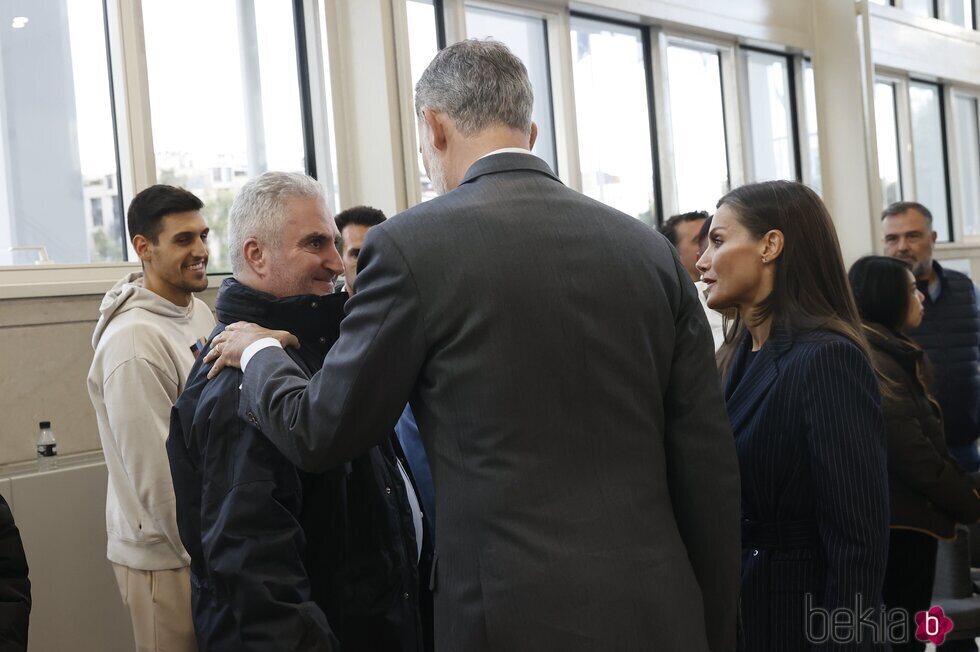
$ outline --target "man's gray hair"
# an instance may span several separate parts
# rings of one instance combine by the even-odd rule
[[[455,123],[457,129],[465,136],[472,136],[491,126],[504,125],[530,135],[533,92],[525,65],[503,43],[490,39],[468,39],[448,46],[439,52],[424,72],[415,87],[416,114],[421,118],[423,109],[432,109],[447,114]]]
[[[232,271],[234,275],[245,269],[243,246],[246,240],[252,237],[265,246],[276,249],[280,243],[280,234],[286,215],[286,205],[289,199],[304,198],[324,200],[322,188],[316,180],[302,173],[267,172],[243,185],[229,212],[229,248]]]

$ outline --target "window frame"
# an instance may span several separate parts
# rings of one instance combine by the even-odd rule
[[[752,45],[741,44],[737,47],[739,98],[741,105],[741,113],[747,117],[751,115],[751,99],[748,92],[747,75],[748,57],[742,53],[759,53],[785,59],[787,71],[787,86],[789,94],[790,129],[793,146],[793,180],[804,182],[801,142],[801,128],[805,130],[805,119],[800,119],[802,72],[801,57],[789,52]],[[743,149],[743,165],[746,177],[754,170],[753,154],[751,147],[751,121],[743,120],[740,125],[742,142],[746,144]]]
[[[654,74],[659,74],[661,92],[655,96],[655,110],[657,116],[662,116],[658,123],[658,143],[663,145],[659,154],[661,170],[662,219],[679,212],[676,171],[672,158],[674,147],[669,105],[669,76],[667,70],[667,51],[670,46],[675,46],[715,53],[719,55],[720,90],[727,159],[729,189],[743,185],[745,177],[743,162],[739,93],[737,55],[737,41],[713,38],[672,29],[668,30],[660,27],[651,27],[655,44],[654,53]]]
[[[954,240],[950,243],[943,243],[939,246],[955,244],[966,247],[975,247],[980,244],[980,234],[967,236],[963,219],[967,212],[963,204],[963,190],[960,183],[962,172],[959,162],[959,148],[964,136],[955,112],[955,99],[961,98],[977,102],[977,131],[980,135],[980,88],[970,88],[958,85],[946,84],[944,90],[946,97],[946,120],[950,128],[947,136],[948,148],[947,152],[948,174],[953,215],[961,218],[951,220],[951,233]]]
[[[570,21],[575,18],[637,30],[641,37],[649,123],[653,190],[654,198],[654,219],[657,225],[662,225],[665,219],[664,210],[657,120],[658,114],[656,102],[657,94],[653,50],[654,36],[650,27],[638,23],[573,9],[570,13]],[[582,190],[580,181],[578,190]],[[573,52],[569,47],[569,53]]]

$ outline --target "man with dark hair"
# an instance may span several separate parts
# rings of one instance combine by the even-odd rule
[[[112,564],[123,601],[130,610],[137,650],[196,650],[196,643],[191,620],[189,558],[181,543],[176,522],[174,494],[165,446],[171,408],[185,386],[186,377],[215,321],[207,305],[192,295],[207,288],[208,228],[200,211],[203,202],[186,190],[160,184],[139,192],[129,206],[128,221],[133,245],[143,270],[126,275],[106,294],[102,302],[100,319],[93,335],[94,358],[88,377],[89,394],[95,409],[108,472],[107,508],[107,557]]]
[[[908,334],[923,347],[934,367],[936,378],[936,395],[943,412],[945,435],[950,452],[965,469],[972,472],[980,470],[980,455],[977,448],[977,440],[980,436],[980,293],[966,275],[940,265],[933,256],[937,234],[932,227],[933,217],[928,208],[916,202],[896,202],[883,211],[881,221],[886,255],[901,259],[912,265],[919,289],[925,297],[925,312],[921,325]]]
[[[705,234],[704,225],[710,221],[710,215],[705,211],[694,211],[672,216],[663,223],[659,230],[671,243],[677,251],[684,269],[696,285],[701,304],[712,330],[715,350],[719,348],[724,340],[722,315],[707,307],[706,301],[700,281],[700,271],[695,267],[702,251],[701,242]]]
[[[404,410],[395,427],[396,433],[409,465],[418,490],[428,528],[430,532],[434,526],[435,504],[433,481],[415,418],[410,405],[406,405]],[[385,221],[386,217],[383,212],[377,209],[364,206],[358,206],[341,212],[334,218],[341,237],[340,253],[344,264],[345,288],[352,297],[355,291],[354,285],[357,274],[357,263],[364,240],[369,230]]]
[[[702,224],[710,217],[706,211],[694,211],[672,216],[663,223],[659,230],[671,243],[679,253],[682,264],[693,282],[697,282],[700,278],[700,273],[695,266],[698,258],[699,242],[699,234]]]
[[[382,211],[371,207],[363,206],[357,206],[338,213],[335,218],[335,222],[341,237],[341,253],[344,265],[344,288],[349,294],[353,294],[354,281],[357,271],[357,260],[366,235],[369,230],[385,221],[386,217]]]

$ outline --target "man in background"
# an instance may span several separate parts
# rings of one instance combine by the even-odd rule
[[[427,531],[432,533],[434,526],[435,506],[434,491],[431,474],[419,433],[418,427],[410,405],[406,406],[395,428],[396,433],[417,487],[427,525]],[[336,216],[335,221],[341,236],[341,254],[344,266],[345,289],[351,297],[355,291],[354,283],[357,275],[358,258],[366,236],[369,230],[385,221],[386,217],[383,212],[377,209],[364,206],[359,206],[342,211]]]
[[[122,599],[130,611],[137,651],[191,651],[197,649],[191,617],[189,560],[178,535],[173,488],[165,446],[172,406],[184,388],[187,375],[215,322],[209,307],[192,294],[207,289],[208,228],[200,211],[204,204],[189,191],[166,185],[155,185],[136,194],[128,210],[128,225],[134,248],[142,264],[142,271],[127,275],[106,294],[101,305],[101,315],[92,339],[95,355],[88,377],[88,390],[95,410],[108,472],[107,507],[107,555],[115,573]]]
[[[697,261],[700,257],[703,226],[711,218],[706,211],[695,211],[672,216],[662,224],[659,230],[668,239],[678,252],[682,264],[685,270],[698,289],[699,298],[712,331],[715,351],[724,343],[723,319],[721,314],[707,307],[706,300],[700,280],[700,273],[696,266]]]
[[[933,229],[933,216],[927,207],[915,202],[897,202],[884,209],[881,222],[886,254],[901,259],[912,265],[918,288],[925,297],[923,323],[908,333],[925,351],[933,365],[936,378],[935,391],[943,413],[946,440],[951,454],[968,472],[980,471],[980,456],[977,449],[977,440],[980,436],[980,296],[972,281],[965,274],[943,267],[933,256],[937,234]]]

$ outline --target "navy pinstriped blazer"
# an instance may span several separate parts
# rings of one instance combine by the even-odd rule
[[[840,335],[821,330],[791,335],[785,328],[775,327],[771,337],[753,358],[750,335],[742,340],[726,381],[725,394],[740,463],[742,491],[742,538],[741,649],[753,652],[825,649],[807,641],[808,604],[829,611],[841,607],[854,608],[858,593],[863,607],[879,608],[887,557],[889,506],[884,425],[877,382],[871,365],[859,347]],[[822,621],[819,614],[810,619],[810,639],[823,640]],[[872,631],[863,629],[864,644],[841,645],[839,649],[879,649],[871,643]]]

